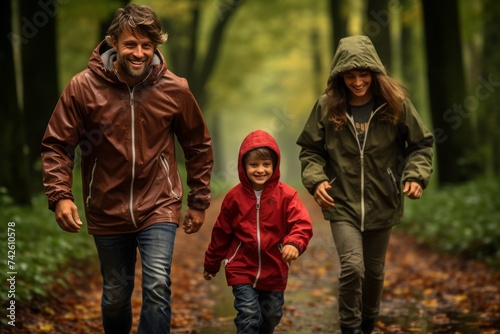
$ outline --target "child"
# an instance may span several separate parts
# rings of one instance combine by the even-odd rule
[[[284,292],[287,282],[289,264],[304,252],[312,235],[312,225],[308,212],[298,197],[297,191],[280,181],[280,153],[278,145],[271,135],[260,129],[249,134],[243,141],[240,148],[238,160],[238,171],[240,183],[231,189],[223,200],[221,211],[213,228],[211,240],[205,255],[204,278],[209,281],[219,271],[221,262],[225,265],[227,284],[232,287],[235,300],[234,304],[237,314],[234,320],[238,333],[273,333],[283,314]]]

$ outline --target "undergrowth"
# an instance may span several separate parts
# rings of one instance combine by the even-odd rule
[[[0,221],[2,225],[0,245],[5,255],[2,261],[4,273],[15,272],[15,298],[8,298],[15,300],[15,303],[28,301],[36,297],[46,297],[51,287],[54,283],[65,284],[70,284],[69,280],[78,268],[80,263],[86,262],[90,259],[97,261],[96,253],[93,238],[87,233],[85,221],[80,233],[69,233],[64,231],[58,226],[53,212],[48,209],[47,198],[44,194],[37,194],[32,200],[32,206],[20,206],[12,204],[7,194],[3,193],[0,197]],[[77,171],[75,179],[76,186],[74,187],[75,201],[80,210],[80,217],[84,217],[82,206],[78,204],[81,200],[80,179]],[[0,294],[7,298],[11,286],[5,281],[0,286]],[[15,232],[15,241],[7,236],[9,224],[14,229],[9,232]],[[12,250],[13,243],[15,254],[9,253],[16,256],[8,258],[8,246]],[[14,264],[13,268],[8,266]]]
[[[450,252],[465,257],[483,260],[495,266],[500,266],[500,196],[499,179],[487,178],[482,178],[459,185],[443,187],[437,190],[431,189],[424,191],[424,195],[420,200],[414,201],[406,199],[405,206],[405,223],[399,227],[403,230],[412,234],[422,243],[429,245],[436,250]]]

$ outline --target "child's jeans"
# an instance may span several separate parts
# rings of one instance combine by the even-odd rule
[[[284,291],[268,291],[258,290],[249,285],[237,285],[233,286],[233,293],[235,297],[234,306],[238,313],[234,320],[238,334],[272,334],[275,328],[279,323],[283,315]]]

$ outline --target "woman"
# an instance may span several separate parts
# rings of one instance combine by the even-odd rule
[[[297,142],[301,149],[302,182],[322,209],[324,217],[330,223],[341,266],[339,281],[339,313],[342,333],[371,333],[375,326],[383,288],[385,260],[392,227],[400,222],[403,210],[403,194],[412,199],[418,199],[427,185],[432,171],[433,137],[420,118],[402,86],[388,76],[370,39],[365,36],[351,36],[340,40],[333,62],[325,93],[318,99]]]

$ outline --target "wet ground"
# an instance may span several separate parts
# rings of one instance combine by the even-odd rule
[[[465,260],[448,255],[435,253],[417,244],[414,238],[404,235],[404,225],[394,231],[387,258],[385,289],[381,306],[381,313],[375,333],[439,333],[496,334],[500,333],[500,273],[490,270],[481,263]],[[285,295],[285,309],[284,316],[276,332],[294,334],[319,333],[340,333],[338,314],[337,294],[339,266],[336,252],[328,223],[322,220],[319,210],[311,210],[314,222],[314,236],[307,251],[296,261],[292,264],[288,286]],[[199,327],[200,333],[234,334],[233,316],[234,310],[232,305],[233,299],[230,288],[225,285],[224,275],[218,275],[216,279],[216,287],[212,287],[214,322],[211,326]]]
[[[375,333],[411,333],[500,334],[500,273],[489,268],[477,261],[467,261],[459,257],[432,252],[416,243],[414,239],[402,233],[404,225],[393,234],[387,256],[386,277],[380,317]],[[232,321],[235,315],[231,290],[226,284],[223,271],[209,283],[202,278],[204,252],[209,241],[211,229],[220,204],[216,202],[207,212],[207,222],[199,233],[192,235],[185,235],[180,228],[176,240],[172,273],[172,308],[172,333],[199,334],[227,334],[236,332]],[[314,236],[306,252],[296,261],[292,263],[285,299],[284,317],[275,332],[289,334],[340,333],[337,308],[338,261],[329,226],[322,218],[309,197],[303,196],[304,200],[310,209],[314,224]],[[18,307],[16,328],[0,328],[2,333],[36,333],[67,334],[102,333],[100,314],[100,277],[96,264],[87,266],[80,275],[75,275],[68,286],[53,286],[51,296],[47,299],[37,300]],[[134,318],[132,334],[136,333],[141,304],[140,267],[138,262],[135,289],[132,302]]]

